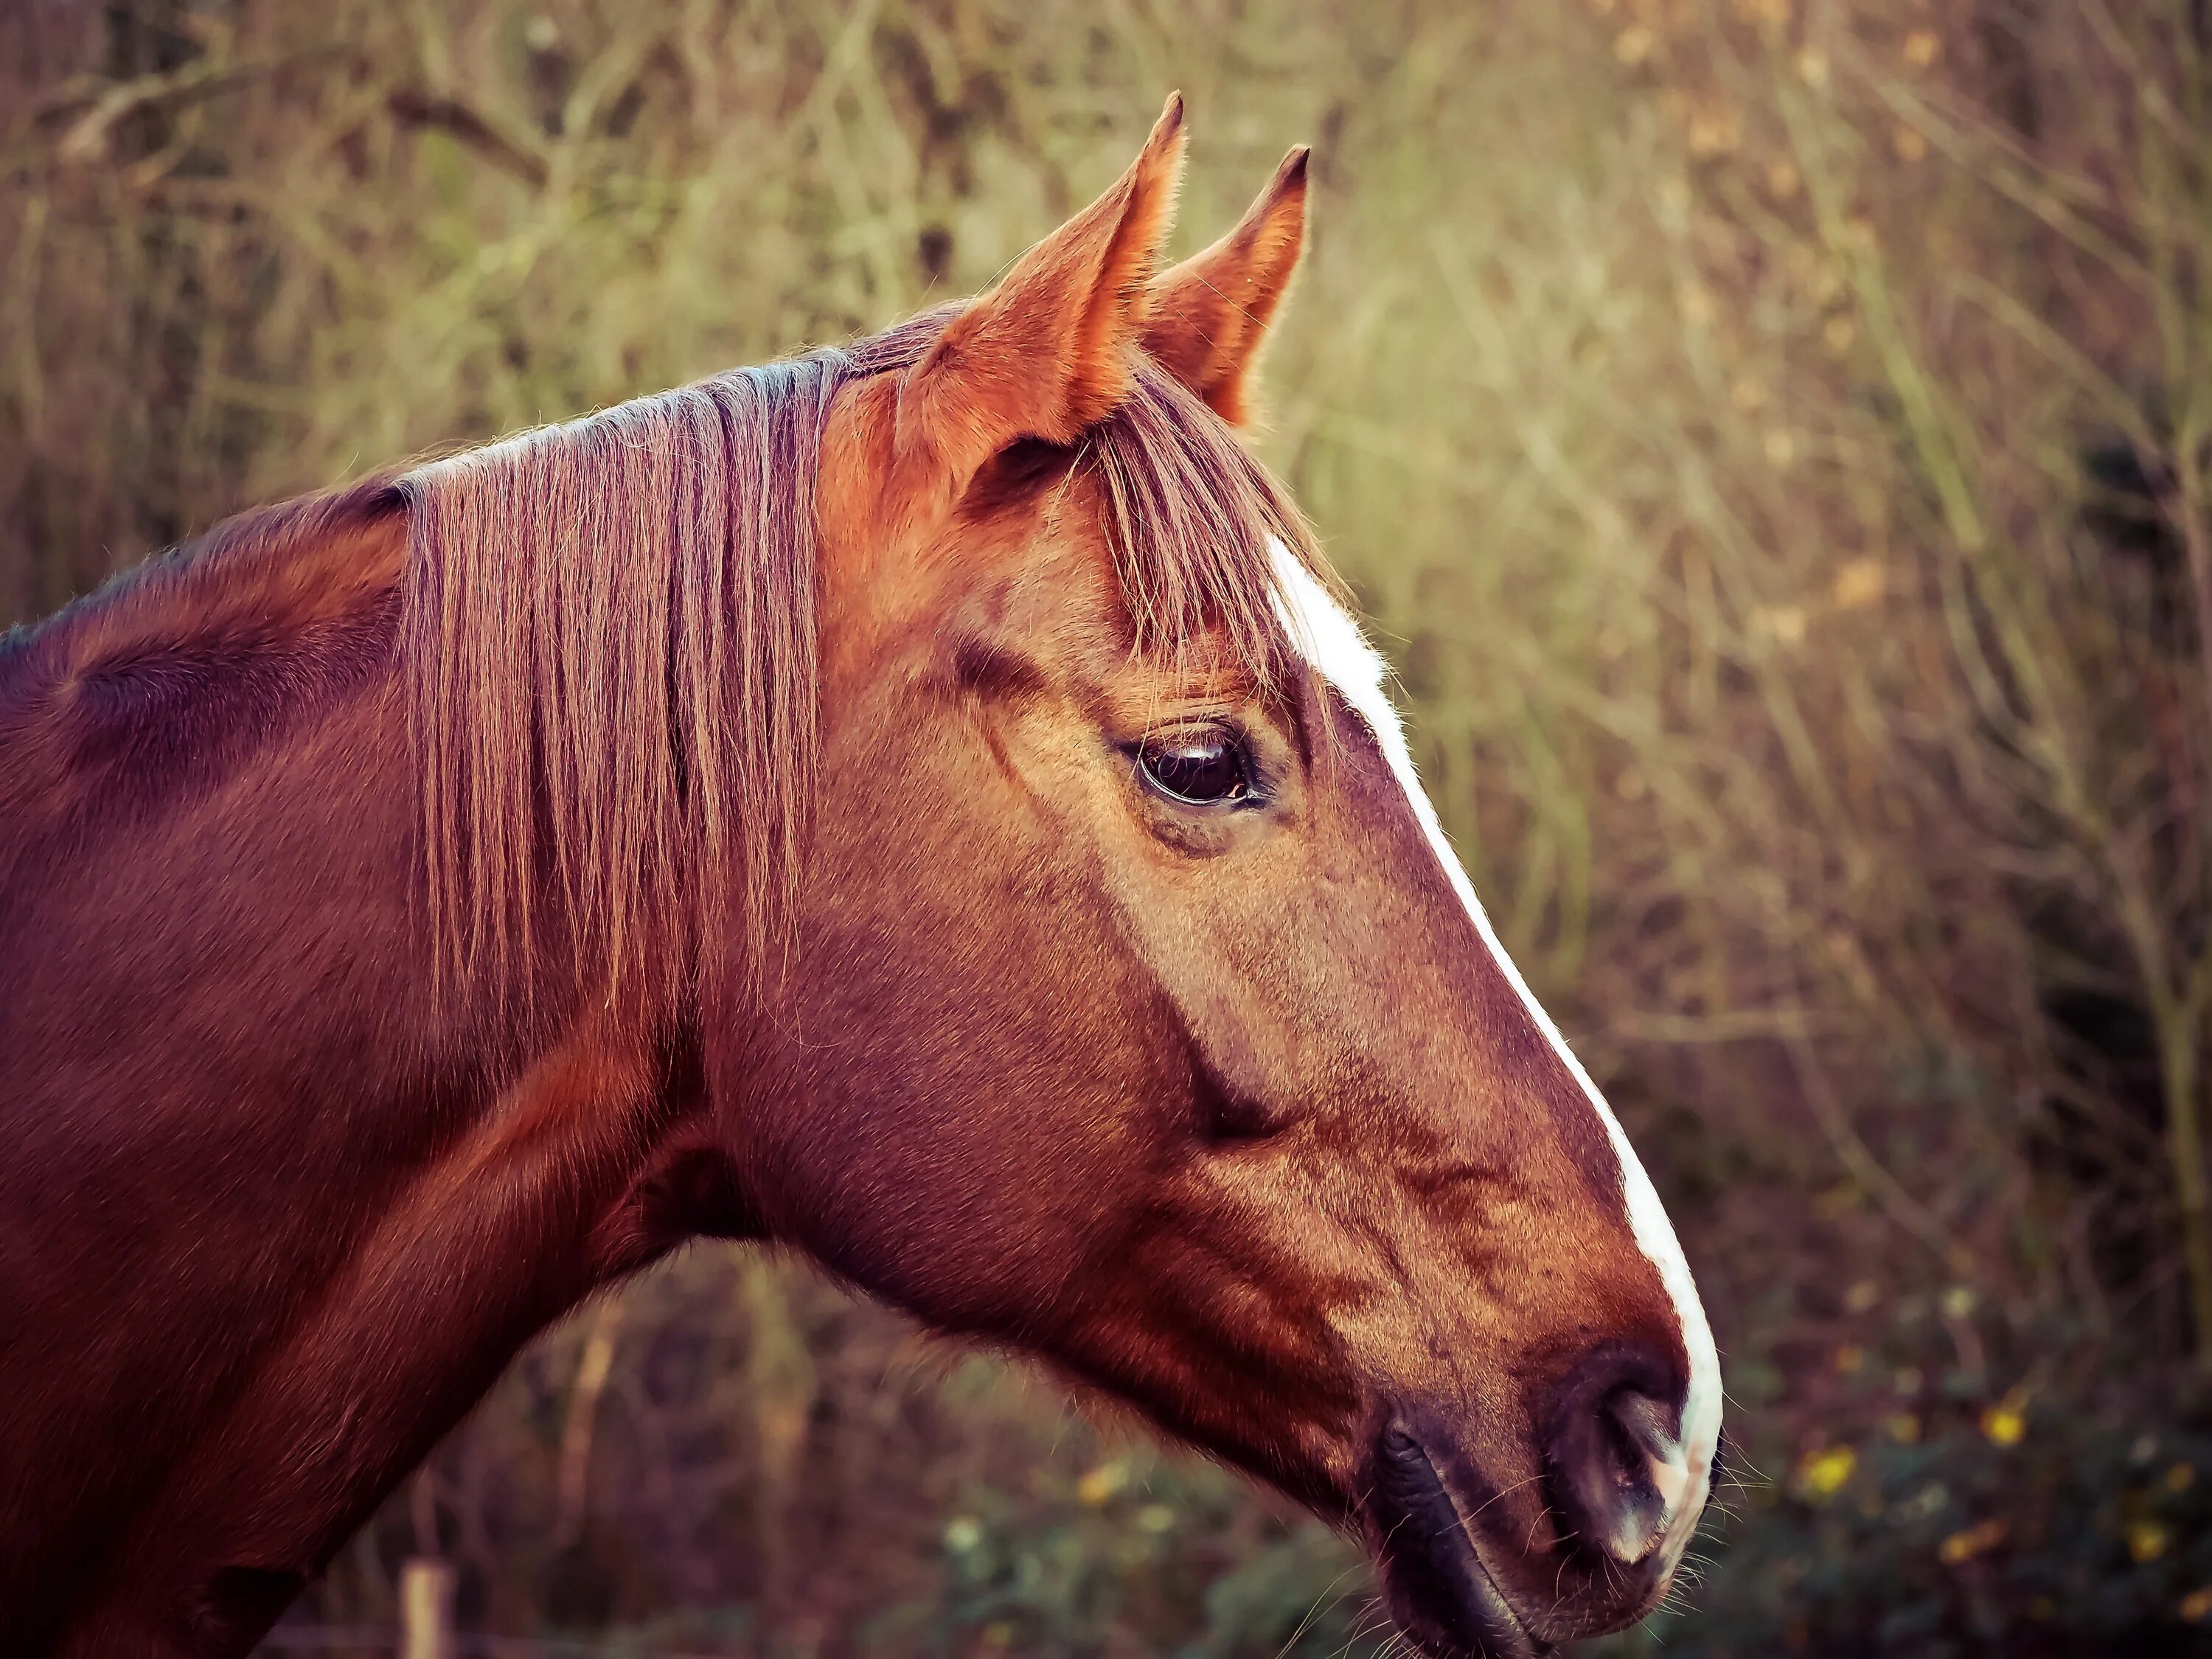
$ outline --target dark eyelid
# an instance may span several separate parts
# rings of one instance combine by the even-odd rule
[[[1261,748],[1243,724],[1231,720],[1222,720],[1212,723],[1233,741],[1242,757],[1248,791],[1243,798],[1226,804],[1236,810],[1267,805],[1273,798],[1267,771],[1262,761]]]

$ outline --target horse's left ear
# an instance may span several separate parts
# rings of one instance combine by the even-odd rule
[[[1144,336],[1145,347],[1160,363],[1230,422],[1242,425],[1249,416],[1249,390],[1266,332],[1289,283],[1302,248],[1310,150],[1302,145],[1293,149],[1238,224],[1220,240],[1153,281]]]
[[[941,500],[957,497],[978,467],[1023,438],[1069,445],[1127,397],[1147,286],[1170,225],[1182,165],[1182,103],[1172,94],[1134,163],[1103,196],[1025,253],[994,287],[956,315],[900,385],[896,440],[902,466],[920,470]]]

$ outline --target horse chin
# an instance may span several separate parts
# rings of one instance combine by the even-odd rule
[[[1390,1556],[1382,1562],[1385,1601],[1395,1623],[1426,1659],[1537,1659],[1558,1651],[1552,1644],[1538,1640],[1522,1621],[1478,1560],[1471,1560],[1468,1581],[1439,1598],[1404,1586]]]
[[[1376,1449],[1365,1519],[1388,1608],[1401,1630],[1428,1659],[1536,1659],[1556,1650],[1532,1632],[1492,1577],[1430,1458],[1413,1435],[1395,1425],[1383,1433]]]

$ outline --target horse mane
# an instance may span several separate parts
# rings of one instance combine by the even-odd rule
[[[941,307],[852,344],[719,375],[330,494],[241,516],[10,638],[0,656],[0,734],[55,702],[56,686],[219,634],[241,632],[264,656],[271,637],[317,626],[287,583],[286,570],[327,538],[399,514],[407,520],[394,643],[419,781],[422,867],[434,953],[441,982],[527,987],[532,947],[563,935],[587,979],[667,1011],[701,969],[730,969],[751,982],[785,934],[817,759],[815,489],[826,417],[842,385],[917,362],[957,308]],[[1095,476],[1136,652],[1175,654],[1206,635],[1264,690],[1282,685],[1291,648],[1277,610],[1271,538],[1324,569],[1304,519],[1218,416],[1147,357],[1124,404],[1067,453],[1067,465]]]
[[[943,307],[849,346],[732,372],[434,463],[400,478],[411,513],[401,638],[420,779],[430,908],[441,963],[458,967],[528,949],[539,926],[533,901],[549,875],[564,900],[571,942],[611,990],[633,971],[663,979],[742,939],[741,973],[757,975],[788,913],[817,758],[814,496],[825,417],[842,384],[916,362],[952,313]],[[1126,402],[1070,458],[1097,472],[1137,651],[1176,652],[1209,631],[1263,688],[1279,684],[1287,656],[1267,544],[1279,538],[1321,568],[1310,531],[1285,494],[1211,410],[1147,358]]]
[[[717,914],[733,897],[757,946],[781,874],[791,868],[816,751],[813,483],[824,418],[850,359],[824,351],[763,368],[739,370],[431,464],[400,479],[410,507],[400,647],[419,775],[429,911],[441,970],[528,956],[537,930],[536,896],[549,877],[562,896],[571,941],[615,986],[629,969],[698,947],[684,920]],[[696,902],[679,902],[684,880],[696,884]]]

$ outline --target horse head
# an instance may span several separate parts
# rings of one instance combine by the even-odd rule
[[[1401,1625],[1431,1655],[1521,1655],[1641,1618],[1662,1595],[1699,1519],[1715,1460],[1722,1398],[1714,1344],[1674,1234],[1618,1121],[1503,951],[1415,775],[1383,675],[1288,499],[1239,446],[1255,356],[1298,257],[1306,198],[1305,153],[1294,151],[1238,227],[1186,264],[1156,270],[1181,167],[1181,107],[1174,100],[1132,167],[982,295],[898,330],[838,391],[823,433],[818,496],[819,751],[786,947],[722,1024],[708,1009],[708,1068],[748,1199],[767,1231],[931,1324],[1033,1354],[1364,1535]]]

